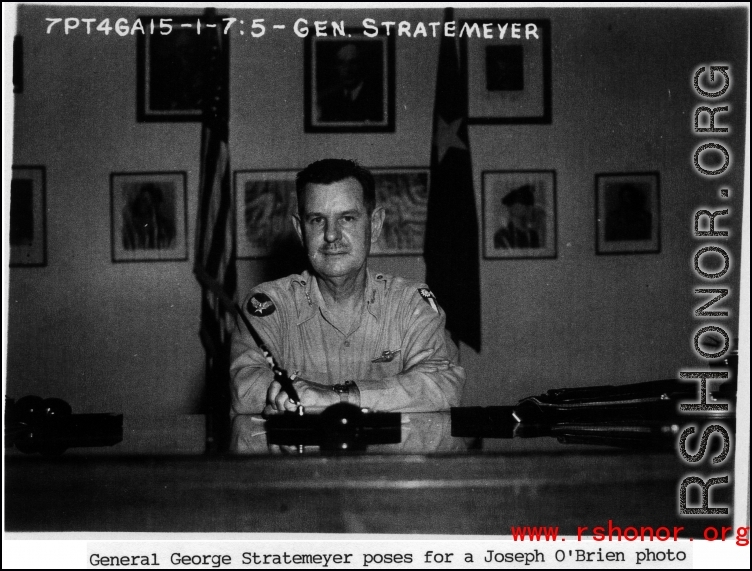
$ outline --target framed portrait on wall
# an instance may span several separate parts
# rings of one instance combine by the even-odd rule
[[[551,123],[551,41],[549,20],[487,20],[463,20],[457,28],[461,29],[466,26],[473,31],[473,36],[463,35],[461,45],[462,59],[468,85],[468,124]],[[488,33],[492,39],[477,36]]]
[[[557,254],[556,229],[556,190],[555,171],[483,171],[482,176],[483,208],[483,229],[484,259],[533,258],[555,258]]]
[[[660,249],[660,217],[659,172],[637,173],[596,174],[596,254],[617,254],[658,253]]]
[[[423,255],[430,173],[430,169],[425,168],[377,168],[371,169],[375,179],[377,204],[385,209],[385,218],[381,234],[377,243],[372,245],[371,255]]]
[[[290,248],[299,248],[299,241],[292,224],[291,217],[297,210],[297,203],[295,181],[297,170],[270,170],[258,171],[250,170],[234,172],[237,257],[241,259],[256,259],[277,256],[284,256]]]
[[[198,16],[143,16],[139,18],[147,31],[154,24],[155,33],[136,33],[137,49],[137,121],[142,122],[180,122],[201,121],[209,66],[205,23],[202,17]],[[217,25],[223,26],[222,17],[216,16]],[[229,35],[224,35],[223,42],[229,42]],[[202,33],[197,33],[200,20]],[[229,65],[228,57],[222,64]],[[169,33],[161,33],[168,30],[166,26],[170,26]]]
[[[10,193],[10,217],[9,222],[10,266],[46,266],[46,209],[45,168],[41,166],[13,166]]]
[[[186,174],[182,172],[146,172],[142,173],[111,173],[111,224],[112,258],[113,262],[165,261],[187,260],[186,185]]]
[[[347,28],[344,35],[316,36],[312,28],[306,38],[304,63],[305,69],[304,106],[305,132],[393,132],[395,128],[395,42],[393,34],[389,36],[381,35],[371,38],[364,35],[362,28]]]

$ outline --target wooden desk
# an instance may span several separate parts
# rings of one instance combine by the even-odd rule
[[[689,472],[676,453],[639,453],[607,448],[563,445],[550,438],[495,440],[490,451],[469,450],[435,435],[425,437],[430,443],[422,454],[415,449],[395,450],[357,456],[324,457],[312,452],[301,455],[269,454],[266,444],[246,455],[235,454],[211,457],[199,454],[203,447],[203,417],[177,417],[171,421],[124,420],[124,443],[108,449],[77,449],[55,459],[6,453],[6,531],[279,532],[473,534],[509,535],[511,526],[559,526],[561,534],[576,534],[578,526],[607,526],[610,519],[617,526],[683,526],[686,534],[698,535],[706,525],[731,525],[730,518],[679,518],[678,513],[678,484]],[[419,434],[419,424],[446,425],[445,419],[427,421],[427,417],[412,414],[402,430]],[[712,501],[731,504],[731,493],[715,494]],[[264,440],[263,429],[248,438]]]

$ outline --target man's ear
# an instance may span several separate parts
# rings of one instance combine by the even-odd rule
[[[380,236],[382,230],[383,224],[385,217],[385,211],[383,207],[376,207],[371,215],[371,245],[375,244],[378,240]]]
[[[291,218],[292,218],[292,222],[295,230],[300,240],[301,244],[305,245],[303,237],[303,233],[301,220],[297,214],[293,214]]]

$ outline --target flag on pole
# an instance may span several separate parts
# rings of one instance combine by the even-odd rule
[[[227,306],[226,300],[235,298],[236,282],[235,249],[228,146],[229,116],[228,72],[229,66],[228,37],[222,33],[222,27],[213,9],[207,9],[201,27],[201,34],[206,34],[207,63],[206,88],[203,104],[200,175],[196,231],[194,272],[202,288],[201,321],[200,336],[206,352],[206,380],[205,407],[207,414],[207,442],[210,448],[217,446],[217,434],[229,417],[229,365],[230,335],[235,322],[232,307]],[[218,24],[214,28],[204,26],[212,23]]]
[[[426,264],[426,281],[447,315],[447,328],[453,336],[479,351],[481,346],[480,277],[478,241],[479,237],[467,126],[467,93],[466,78],[461,72],[454,38],[444,36],[441,40],[436,89],[431,157],[431,179],[428,203],[424,256]],[[453,9],[447,7],[444,21],[453,20]]]

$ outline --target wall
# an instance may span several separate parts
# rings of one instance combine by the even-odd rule
[[[690,262],[697,245],[690,236],[694,211],[702,204],[717,205],[717,183],[698,176],[690,161],[699,139],[692,133],[692,116],[698,101],[690,81],[696,68],[721,61],[733,65],[735,89],[730,92],[733,130],[725,139],[734,151],[732,169],[722,180],[741,196],[746,65],[744,58],[745,21],[737,11],[484,9],[456,11],[456,19],[493,17],[550,18],[552,30],[553,124],[470,126],[470,136],[477,206],[480,214],[482,170],[556,170],[558,257],[550,260],[482,260],[483,348],[479,355],[463,345],[461,358],[469,374],[464,404],[511,404],[521,397],[557,387],[676,377],[677,369],[698,364],[691,345],[698,284]],[[14,164],[45,165],[47,172],[48,265],[43,268],[11,268],[8,327],[7,391],[10,396],[33,394],[66,398],[76,411],[185,412],[200,408],[204,359],[198,335],[200,292],[191,271],[199,165],[200,126],[196,123],[136,123],[134,37],[45,34],[45,17],[134,18],[138,15],[180,13],[172,10],[24,6],[20,9],[18,33],[24,36],[25,90],[15,98]],[[287,31],[256,38],[232,36],[230,149],[232,169],[296,169],[324,156],[350,156],[369,166],[429,166],[438,39],[397,38],[395,134],[305,134],[303,128],[303,42],[289,29],[296,18],[359,22],[365,17],[383,20],[437,21],[442,13],[436,10],[284,11],[232,9],[232,15],[248,21],[256,17],[288,25]],[[110,172],[186,170],[190,260],[182,262],[112,264],[110,250]],[[629,256],[596,256],[594,241],[594,173],[660,170],[662,232],[660,253]],[[422,257],[374,258],[373,267],[422,280],[424,273]],[[240,293],[266,277],[266,268],[260,262],[240,261]],[[732,258],[738,260],[741,204],[737,201],[733,232]],[[738,297],[729,306],[735,331]],[[738,284],[738,266],[730,279]]]

